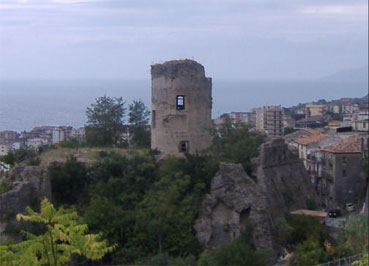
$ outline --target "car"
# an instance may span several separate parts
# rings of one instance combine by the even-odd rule
[[[332,218],[340,217],[341,215],[341,214],[340,210],[336,209],[332,209],[334,210],[330,210],[328,213],[328,215],[331,219]]]
[[[355,206],[351,203],[347,203],[346,206],[346,210],[350,212],[356,211],[355,210]]]

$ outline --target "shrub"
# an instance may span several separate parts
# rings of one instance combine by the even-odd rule
[[[6,179],[4,178],[5,179],[1,180],[0,185],[0,194],[2,194],[7,192],[11,189],[10,188],[7,183]]]
[[[307,216],[301,215],[291,215],[286,218],[288,223],[293,229],[289,237],[289,243],[294,244],[301,243],[309,238],[313,238],[317,240],[322,244],[328,237],[328,229],[324,225],[320,224],[319,220],[314,217]]]
[[[32,157],[30,158],[26,161],[26,165],[31,166],[36,166],[40,165],[41,161],[40,157],[34,156],[36,157]]]
[[[250,247],[251,246],[238,239],[224,245],[216,252],[215,257],[217,261],[218,261],[220,265],[264,265],[267,263],[266,259],[267,255],[265,251],[261,250],[254,250]]]
[[[295,251],[294,250],[294,254],[289,263],[291,265],[315,265],[326,262],[327,262],[333,259],[332,258],[325,250],[320,243],[318,239],[312,238],[308,238],[310,239],[306,240],[302,243],[298,244]]]
[[[309,198],[307,198],[306,201],[306,206],[308,210],[316,210],[317,208],[316,202],[313,200]]]

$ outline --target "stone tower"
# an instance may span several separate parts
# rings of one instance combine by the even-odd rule
[[[151,126],[151,145],[152,149],[156,148],[165,154],[171,154],[179,156],[185,152],[194,153],[202,150],[208,147],[212,141],[207,129],[211,127],[212,89],[212,85],[211,78],[205,77],[204,67],[195,61],[186,59],[169,61],[162,64],[156,64],[151,66],[152,89],[151,108],[152,113]]]

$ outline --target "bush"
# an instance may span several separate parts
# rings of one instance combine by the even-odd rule
[[[197,264],[196,259],[194,256],[190,255],[185,258],[179,258],[181,257],[176,258],[172,257],[166,253],[160,253],[156,255],[136,262],[139,265],[150,265],[171,266],[175,265],[176,266],[196,266]]]
[[[1,156],[0,160],[5,163],[8,164],[12,165],[12,166],[18,163],[31,159],[37,155],[36,151],[33,150],[28,148],[22,148],[13,152],[9,152],[7,155]],[[33,163],[37,163],[37,160],[29,162],[32,163],[29,165],[38,165],[36,164],[31,164]]]
[[[288,244],[291,237],[293,231],[293,227],[290,226],[284,218],[279,218],[281,219],[277,219],[275,224],[272,230],[273,235],[279,245],[285,246]]]
[[[229,162],[237,163],[241,163],[243,167],[247,174],[251,176],[253,169],[251,161],[252,158],[258,156],[258,147],[262,144],[264,140],[262,136],[250,131],[250,127],[240,123],[233,124],[231,120],[227,119],[220,129],[213,128],[209,130],[211,135],[212,135],[213,139],[211,147],[209,149],[216,158],[222,161]]]
[[[215,254],[216,261],[221,265],[266,265],[267,261],[266,262],[267,255],[265,251],[261,250],[254,250],[250,247],[251,246],[238,239],[222,246]]]
[[[320,224],[319,220],[314,217],[307,216],[301,215],[291,215],[286,218],[288,223],[293,229],[291,233],[290,233],[288,242],[291,244],[295,244],[303,242],[309,238],[313,238],[319,241],[320,245],[329,237],[328,230],[324,225]]]
[[[297,245],[296,249],[289,263],[289,265],[316,265],[318,264],[327,262],[332,260],[332,258],[329,253],[325,251],[324,247],[320,244],[318,239],[310,238],[309,239]]]
[[[63,148],[77,148],[81,145],[79,143],[76,139],[72,139],[68,141],[63,141],[59,142],[59,146]]]
[[[337,249],[343,250],[346,254],[349,253],[348,255],[352,255],[368,251],[369,246],[368,241],[369,234],[368,223],[368,215],[361,214],[359,215],[351,215],[347,220],[345,227],[339,236],[338,245]]]
[[[5,178],[2,180],[1,179],[0,186],[0,194],[2,194],[8,192],[10,189]]]
[[[77,160],[74,156],[69,157],[64,165],[51,164],[48,169],[51,181],[53,201],[59,206],[64,204],[69,205],[80,203],[82,203],[78,201],[84,197],[85,195],[89,181],[87,174],[87,170],[86,166],[82,163],[77,161]]]
[[[41,158],[36,156],[34,157],[29,158],[26,162],[26,165],[31,166],[36,166],[40,165],[41,161]]]
[[[198,266],[220,266],[220,265],[215,257],[214,252],[206,251],[200,255],[198,262]]]
[[[315,201],[309,198],[307,198],[306,201],[306,206],[308,210],[315,210],[317,209],[317,205]]]

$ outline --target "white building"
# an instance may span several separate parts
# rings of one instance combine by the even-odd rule
[[[55,129],[54,127],[51,133],[52,137],[51,142],[53,143],[51,144],[56,144],[60,142],[65,140],[65,133],[63,129],[59,127],[55,127]]]
[[[8,154],[11,150],[11,143],[9,142],[2,142],[4,143],[0,143],[0,156],[3,156]]]
[[[275,137],[276,136],[283,136],[284,132],[284,128],[283,124],[284,118],[284,112],[282,107],[280,106],[265,106],[261,108],[256,108],[253,110],[255,117],[255,122],[256,130],[263,132],[269,136]]]

